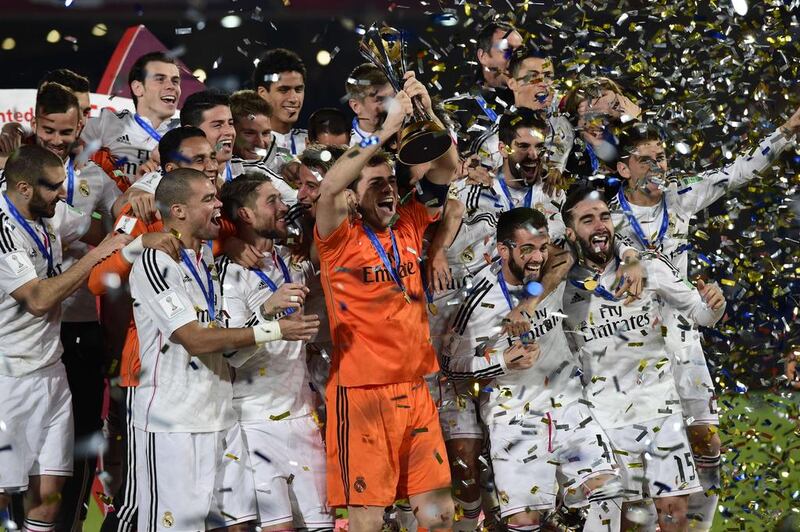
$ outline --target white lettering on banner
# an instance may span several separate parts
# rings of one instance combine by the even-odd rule
[[[0,125],[9,122],[17,122],[29,125],[34,115],[34,107],[36,96],[36,89],[0,89]],[[91,116],[99,116],[101,108],[110,108],[116,111],[127,110],[135,110],[132,99],[122,97],[112,97],[108,95],[90,93],[90,101],[92,105]]]

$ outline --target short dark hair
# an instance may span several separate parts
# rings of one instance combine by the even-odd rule
[[[10,155],[5,165],[4,175],[10,188],[19,183],[24,182],[35,186],[47,168],[59,167],[63,167],[63,162],[57,155],[45,148],[35,144],[21,146]]]
[[[227,93],[214,89],[202,91],[190,95],[185,101],[183,107],[180,112],[180,117],[181,125],[189,125],[197,127],[203,122],[203,113],[206,111],[218,106],[230,106],[230,97]]]
[[[509,62],[508,70],[512,78],[516,78],[524,61],[531,58],[546,59],[549,57],[546,53],[534,48],[524,46],[520,46],[519,48],[515,49]]]
[[[367,96],[372,87],[383,85],[389,82],[382,70],[372,63],[362,63],[354,68],[348,77],[345,83],[345,90],[348,98],[361,100]]]
[[[510,145],[516,137],[518,128],[532,128],[541,130],[546,136],[550,129],[544,110],[533,110],[526,108],[518,108],[512,112],[504,113],[499,122],[498,134],[499,140],[506,145]]]
[[[259,96],[255,90],[240,90],[232,94],[229,99],[229,103],[234,122],[251,115],[263,115],[267,117],[271,117],[273,112],[271,105]]]
[[[527,229],[532,228],[547,233],[548,226],[546,216],[538,210],[525,207],[518,207],[501,213],[498,218],[497,225],[497,242],[513,241],[514,233],[519,229]]]
[[[221,189],[219,198],[223,205],[223,212],[228,220],[238,222],[238,210],[243,207],[252,205],[256,191],[262,184],[271,182],[271,179],[266,175],[258,173],[247,173],[225,183]]]
[[[179,168],[164,174],[156,189],[155,194],[156,207],[160,211],[163,220],[171,217],[170,210],[172,205],[181,203],[186,204],[191,192],[191,183],[194,181],[208,181],[208,177],[203,172],[190,168]]]
[[[661,142],[664,138],[660,129],[652,124],[641,122],[632,122],[623,126],[618,135],[618,151],[620,155],[620,159],[625,159],[635,152],[639,145],[648,142],[654,141]]]
[[[318,144],[314,143],[306,146],[299,159],[301,164],[308,168],[322,170],[324,174],[331,168],[338,158],[342,156],[347,150],[347,146],[328,145]],[[326,152],[331,156],[327,160],[323,160],[322,154]]]
[[[206,138],[205,134],[200,128],[193,126],[179,126],[165,133],[159,142],[158,147],[160,158],[160,163],[162,170],[166,171],[166,165],[169,163],[177,163],[183,161],[183,157],[180,154],[179,150],[182,142],[190,138],[200,137]]]
[[[64,68],[49,71],[38,81],[37,88],[40,89],[44,85],[51,82],[58,83],[66,87],[73,92],[83,93],[90,91],[90,84],[88,78],[76,73],[71,70]]]
[[[276,48],[267,51],[261,58],[254,71],[253,78],[253,85],[255,89],[262,86],[269,90],[272,83],[278,80],[277,76],[284,72],[299,72],[305,81],[306,75],[306,69],[304,64],[299,55],[292,51],[284,48]]]
[[[146,70],[147,64],[151,62],[161,62],[171,64],[176,64],[175,59],[164,52],[157,51],[145,54],[139,57],[132,66],[128,74],[128,86],[130,87],[134,81],[138,81],[144,83],[147,75]],[[131,92],[131,97],[133,100],[135,107],[138,103],[138,98]]]
[[[58,113],[64,113],[68,112],[70,108],[75,108],[79,117],[81,116],[80,105],[74,93],[64,86],[58,83],[51,82],[43,84],[37,93],[35,107],[37,116]]]
[[[334,135],[346,134],[350,135],[351,125],[346,116],[341,110],[334,108],[322,108],[313,112],[309,118],[308,123],[308,137],[310,141],[314,142],[318,141],[320,134],[326,133]]]
[[[481,28],[477,37],[477,49],[487,53],[491,52],[493,37],[496,31],[500,30],[504,30],[509,34],[517,29],[510,23],[499,21],[492,21]]]
[[[606,201],[602,191],[589,184],[584,183],[576,186],[570,190],[561,209],[562,219],[566,227],[571,227],[573,220],[573,215],[572,211],[575,206],[582,201],[588,198]]]

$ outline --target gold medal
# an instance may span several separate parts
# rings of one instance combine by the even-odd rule
[[[214,329],[215,328],[219,328],[219,324],[215,321],[212,321],[208,323],[208,328]]]
[[[595,279],[591,278],[586,278],[584,281],[584,287],[588,290],[593,291],[598,286],[598,282]]]
[[[438,309],[436,305],[432,302],[428,304],[428,309],[431,314],[431,315],[436,316],[438,313]]]

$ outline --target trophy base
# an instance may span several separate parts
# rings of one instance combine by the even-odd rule
[[[427,121],[412,122],[401,131],[397,157],[400,162],[410,166],[430,162],[442,156],[452,146],[452,140],[448,132],[432,121]]]

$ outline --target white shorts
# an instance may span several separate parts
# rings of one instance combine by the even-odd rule
[[[444,440],[447,441],[457,439],[483,439],[485,434],[484,427],[480,419],[479,400],[473,396],[469,388],[471,382],[465,381],[456,382],[447,380],[441,382],[437,376],[426,378],[431,395],[437,407]]]
[[[277,421],[247,422],[240,423],[250,456],[250,462],[253,467],[259,518],[258,523],[261,528],[289,522],[296,528],[333,528],[334,518],[326,503],[325,451],[320,429],[310,415],[300,418]]]
[[[702,491],[685,428],[683,414],[677,413],[669,416],[659,418],[638,424],[606,429],[613,450],[614,456],[620,467],[621,477],[625,491],[624,495],[625,501],[637,501],[648,497],[659,498],[683,495]]]
[[[149,432],[136,428],[136,476],[138,488],[138,531],[149,532],[158,530],[189,531],[212,529],[255,520],[257,516],[252,470],[239,425],[235,423],[231,428],[221,431],[205,433],[183,433]]]
[[[3,395],[0,405],[0,481],[0,492],[18,492],[28,489],[29,476],[45,475],[60,476],[71,476],[73,471],[74,428],[73,424],[71,398],[64,366],[61,361],[22,377],[0,376],[0,389]]]
[[[555,508],[559,488],[564,488],[567,506],[578,507],[587,504],[581,486],[586,480],[603,474],[616,475],[610,453],[610,446],[603,430],[594,419],[588,407],[577,402],[550,413],[549,417],[526,416],[513,424],[508,423],[513,416],[506,415],[491,423],[488,428],[495,485],[500,498],[501,516],[505,517],[527,510],[547,510]]]
[[[688,424],[693,425],[710,424],[719,425],[719,418],[714,385],[706,361],[699,337],[695,336],[692,340],[687,341],[680,350],[674,351],[673,375],[681,402],[682,409]]]

